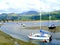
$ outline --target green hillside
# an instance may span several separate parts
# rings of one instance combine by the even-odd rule
[[[31,12],[25,12],[20,14],[12,13],[7,13],[9,14],[4,13],[0,14],[0,21],[1,21],[4,20],[2,21],[8,20],[6,21],[10,20],[14,21],[15,20],[40,20],[40,17],[39,12],[34,11],[36,12],[32,11],[29,11]],[[52,12],[48,13],[50,12],[42,12],[42,13],[41,16],[42,14],[41,19],[44,20],[49,20],[49,16],[51,16],[51,20],[60,20],[60,11],[56,11]]]

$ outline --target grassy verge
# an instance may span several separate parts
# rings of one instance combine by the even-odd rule
[[[12,37],[5,33],[1,31],[0,32],[0,45],[36,45],[28,42],[26,42],[22,41],[18,39]]]

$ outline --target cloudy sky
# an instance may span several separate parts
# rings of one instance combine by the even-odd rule
[[[0,0],[0,13],[5,12],[5,13],[14,12],[16,13],[23,12],[31,10],[41,11],[39,10],[48,12],[49,11],[60,10],[60,0]]]

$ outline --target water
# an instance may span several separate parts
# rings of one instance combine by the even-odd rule
[[[55,21],[51,22],[45,21],[46,22],[27,22],[29,23],[25,22],[19,22],[25,24],[27,26],[40,26],[40,23],[41,23],[42,26],[47,26],[51,24],[55,24],[56,26],[60,26],[60,22],[59,21],[53,22]]]
[[[52,33],[53,37],[53,40],[49,43],[45,43],[41,42],[38,40],[30,40],[27,36],[31,33],[39,33],[39,30],[37,29],[34,30],[30,29],[24,29],[21,25],[21,23],[25,24],[27,26],[41,26],[39,24],[41,23],[39,22],[27,22],[29,23],[25,22],[21,22],[19,23],[13,22],[6,22],[6,24],[5,22],[3,26],[1,26],[1,30],[6,33],[12,36],[13,37],[17,38],[24,41],[32,43],[36,43],[38,45],[60,45],[60,40],[59,40],[55,38],[60,38],[59,34],[60,36],[60,33]],[[47,22],[41,22],[42,27],[43,26],[48,26],[49,23]],[[58,26],[60,26],[60,22],[51,22],[57,25]],[[45,25],[43,25],[43,24],[44,24]]]

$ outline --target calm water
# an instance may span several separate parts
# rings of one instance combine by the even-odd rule
[[[39,30],[38,29],[34,30],[28,29],[24,29],[23,25],[22,27],[21,24],[22,23],[26,25],[27,26],[41,26],[39,25],[40,23],[40,22],[22,22],[18,23],[14,22],[6,22],[6,24],[5,22],[3,26],[1,26],[1,30],[6,33],[12,36],[13,37],[17,38],[24,41],[32,43],[36,43],[38,45],[60,45],[60,40],[55,39],[58,38],[60,38],[59,34],[60,36],[60,33],[52,33],[53,39],[50,43],[45,43],[41,42],[38,40],[28,40],[30,39],[26,36],[33,32],[34,33],[39,33]],[[49,24],[49,22],[41,22],[41,24],[43,26],[48,26]],[[60,22],[56,22],[52,22],[53,25],[53,23],[57,26],[60,26]],[[51,23],[50,22],[50,24],[51,24]]]

